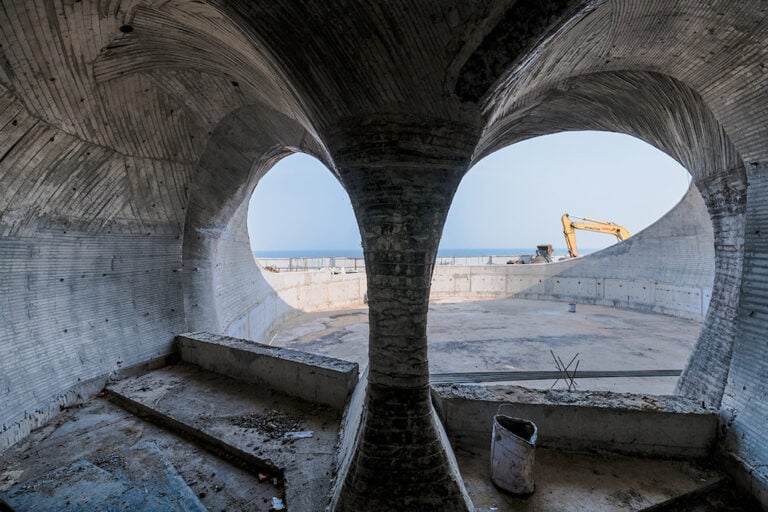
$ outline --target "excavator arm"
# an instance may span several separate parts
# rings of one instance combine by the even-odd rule
[[[566,243],[570,257],[577,257],[578,255],[575,233],[576,229],[615,235],[619,241],[623,241],[631,236],[627,229],[620,225],[611,222],[603,221],[587,218],[573,217],[580,220],[578,223],[571,220],[570,216],[566,213],[561,218]]]

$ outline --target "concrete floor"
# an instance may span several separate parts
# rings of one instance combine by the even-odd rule
[[[136,460],[136,452],[131,449],[147,442],[155,444],[166,459],[177,471],[186,484],[208,510],[221,511],[269,510],[272,498],[283,495],[281,481],[274,485],[271,477],[262,482],[252,473],[206,451],[185,439],[134,416],[104,398],[94,398],[83,405],[69,409],[5,453],[0,458],[0,496],[11,489],[26,486],[33,490],[50,475],[80,461],[87,461],[110,474],[136,463],[144,463],[143,469],[148,476],[156,473],[154,465]],[[91,483],[92,505],[72,503],[69,507],[64,505],[66,489],[56,489],[61,499],[61,508],[49,509],[42,505],[17,510],[106,510],[98,492],[111,481]],[[139,505],[110,508],[118,511],[139,510]]]
[[[474,453],[463,450],[457,450],[457,458],[464,481],[477,512],[532,512],[547,511],[570,512],[616,512],[639,511],[710,484],[723,478],[716,470],[704,467],[692,462],[613,456],[609,457],[590,454],[565,453],[554,450],[537,449],[534,467],[534,482],[536,487],[534,493],[526,497],[515,497],[499,490],[490,480],[490,453],[486,451]]]
[[[316,502],[328,495],[336,460],[335,453],[341,416],[339,411],[276,392],[266,386],[244,382],[200,369],[194,365],[181,363],[113,384],[108,388],[112,397],[129,410],[139,412],[155,418],[175,431],[182,430],[189,436],[207,443],[214,439],[216,448],[232,458],[248,462],[259,471],[269,472],[271,467],[284,473],[285,498],[295,510],[310,512],[321,509]],[[288,432],[309,436],[292,439]],[[268,420],[267,425],[255,420],[260,418]]]
[[[5,499],[19,511],[54,510],[65,512],[157,510],[198,511],[183,502],[176,509],[160,502],[169,492],[165,489],[153,489],[144,480],[159,480],[168,469],[179,476],[174,489],[181,496],[173,500],[180,503],[185,496],[201,503],[200,510],[243,512],[272,510],[273,497],[291,503],[291,510],[311,512],[324,507],[335,465],[335,454],[340,418],[338,411],[277,393],[269,389],[201,370],[194,366],[181,363],[111,384],[108,389],[111,399],[96,397],[67,411],[0,456],[0,510]],[[70,488],[85,474],[91,486],[71,497]],[[309,434],[294,438],[280,431],[286,421],[292,425],[287,430]],[[151,461],[140,450],[147,442],[157,452]],[[123,470],[134,466],[139,467],[139,480]],[[266,430],[254,420],[269,417]],[[51,508],[48,502],[66,502],[66,506]],[[282,416],[295,418],[288,422]]]
[[[172,426],[185,425],[188,432],[181,438],[175,428],[161,429],[99,397],[82,406],[69,410],[0,457],[0,492],[45,480],[45,476],[85,461],[120,477],[120,467],[140,464],[131,460],[147,442],[157,447],[157,455],[177,470],[183,482],[208,510],[270,510],[272,497],[285,497],[290,510],[313,510],[330,485],[339,420],[336,412],[274,394],[271,390],[205,372],[182,363],[111,385],[111,392],[165,419]],[[579,305],[576,313],[569,313],[567,303],[504,299],[487,301],[431,304],[429,317],[430,363],[433,373],[554,369],[549,349],[568,361],[578,351],[582,370],[683,368],[701,327],[699,323],[658,315]],[[458,451],[458,462],[473,501],[479,511],[544,510],[637,510],[715,481],[721,475],[692,463],[563,453],[547,449],[537,452],[536,476],[537,490],[529,499],[510,498],[491,484],[489,478],[489,454]],[[367,363],[367,310],[357,309],[302,315],[281,326],[272,344]],[[312,437],[294,441],[276,440],[231,421],[278,408],[303,417],[302,430],[313,431]],[[235,453],[253,457],[285,470],[285,478],[260,477],[189,442],[191,432],[226,445]],[[631,379],[582,379],[580,389],[624,391],[661,394],[672,393],[676,378],[639,378]],[[550,388],[552,381],[526,381],[522,385]]]
[[[99,397],[81,406],[69,410],[0,457],[0,497],[10,488],[37,490],[42,476],[61,488],[79,480],[57,481],[57,475],[77,461],[87,461],[101,469],[119,475],[121,467],[143,465],[146,480],[156,471],[143,460],[133,460],[141,443],[152,443],[180,475],[182,487],[188,486],[208,511],[270,511],[272,498],[285,495],[288,510],[302,511],[323,510],[330,482],[338,423],[337,414],[245,384],[182,364],[157,370],[113,385],[110,390],[154,410],[177,426],[183,423],[242,452],[251,452],[286,469],[284,490],[281,479],[261,478],[179,437],[176,428],[162,429]],[[467,489],[478,512],[544,511],[637,511],[715,482],[723,476],[715,469],[708,469],[693,462],[567,453],[544,449],[537,450],[535,469],[536,492],[527,498],[516,498],[501,491],[490,482],[488,451],[472,452],[459,448],[457,458]],[[277,407],[303,415],[304,427],[313,431],[313,438],[287,442],[267,438],[257,430],[235,426],[226,420]],[[112,487],[104,478],[88,482],[77,497],[87,496],[89,505],[74,504],[56,510],[83,512],[97,509]],[[147,508],[130,503],[108,509],[123,512],[135,510],[172,510],[168,508]],[[34,504],[18,511],[41,509]],[[142,492],[152,495],[145,485],[138,485]],[[57,491],[69,499],[66,489]],[[727,509],[745,512],[748,508]],[[183,507],[178,510],[197,510]]]
[[[657,314],[628,311],[600,306],[578,305],[575,313],[569,313],[567,303],[506,298],[484,301],[431,303],[428,324],[430,368],[433,373],[528,370],[556,370],[550,350],[567,362],[578,353],[579,370],[637,370],[680,369],[684,367],[701,330],[701,323]],[[272,344],[357,362],[363,367],[367,362],[367,344],[368,336],[367,309],[349,309],[345,310],[306,314],[294,318],[279,326]],[[672,394],[677,377],[581,379],[577,383],[580,389],[657,394]],[[519,384],[535,388],[549,388],[554,381],[526,381]],[[565,386],[561,380],[557,387]]]

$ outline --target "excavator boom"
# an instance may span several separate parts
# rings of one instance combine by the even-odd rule
[[[619,241],[623,241],[631,236],[628,230],[622,226],[611,222],[603,221],[587,218],[573,217],[580,220],[578,223],[571,220],[570,216],[566,213],[561,218],[566,243],[570,257],[577,257],[578,255],[575,233],[576,229],[615,235]]]

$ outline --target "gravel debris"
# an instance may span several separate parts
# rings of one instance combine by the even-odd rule
[[[281,412],[275,409],[271,409],[266,414],[254,413],[228,418],[229,423],[242,428],[253,429],[266,436],[273,439],[278,439],[288,432],[291,432],[304,430],[302,422],[303,418],[299,416],[287,413]]]
[[[112,454],[108,455],[102,455],[94,458],[90,461],[95,465],[109,472],[113,472],[113,471],[126,468],[127,464],[125,457],[118,454]]]

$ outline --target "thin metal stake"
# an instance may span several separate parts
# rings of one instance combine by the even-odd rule
[[[561,378],[563,379],[567,386],[569,392],[576,389],[575,377],[581,360],[576,360],[580,353],[576,353],[566,366],[561,358],[554,353],[552,349],[549,349],[555,363],[557,370],[563,373],[564,377],[558,377],[554,382],[550,388],[550,390],[554,388]],[[570,367],[574,362],[576,361],[576,365],[572,373],[568,371]]]
[[[561,371],[560,365],[557,358],[554,353],[552,349],[550,349],[550,352],[552,356],[558,371]],[[550,388],[550,390],[554,388],[555,385],[559,382],[560,378],[558,377],[554,382]]]
[[[577,386],[575,382],[575,378],[578,368],[580,361],[579,359],[576,363],[574,370],[570,378],[571,380],[570,379],[571,384],[569,387],[569,391],[573,391],[576,390]],[[571,389],[571,385],[572,385],[573,389]]]

